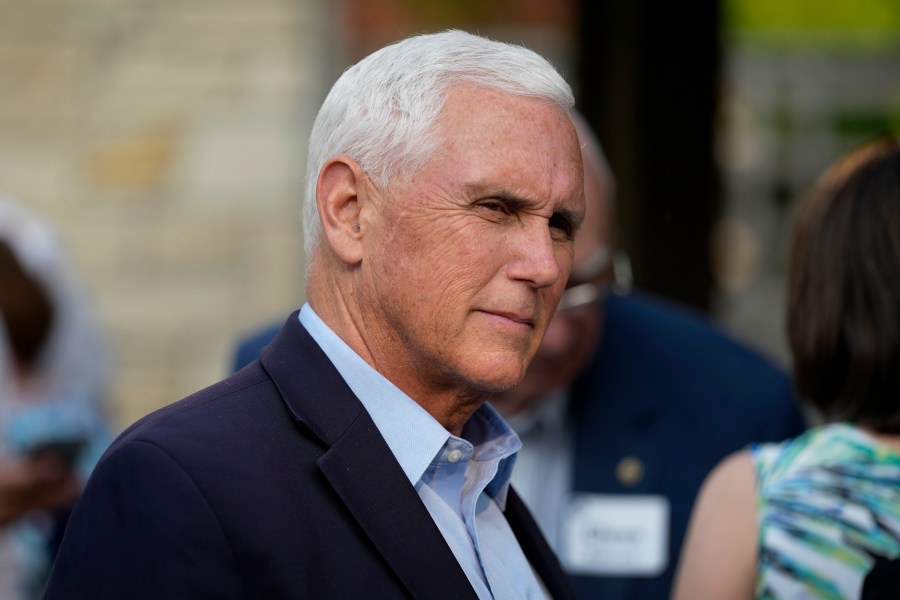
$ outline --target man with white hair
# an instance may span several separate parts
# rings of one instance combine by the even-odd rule
[[[572,265],[575,235],[585,215],[579,143],[568,113],[573,101],[569,87],[544,59],[530,51],[459,32],[412,37],[374,53],[344,73],[325,100],[311,132],[304,216],[308,301],[287,323],[259,360],[228,379],[146,417],[123,433],[102,459],[73,514],[45,597],[50,598],[561,598],[573,595],[558,563],[509,481],[520,440],[484,400],[519,383],[556,309]]]

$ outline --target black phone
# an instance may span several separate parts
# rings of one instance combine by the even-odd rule
[[[80,455],[86,444],[86,439],[75,438],[77,439],[50,440],[39,442],[29,449],[28,455],[33,457],[48,456],[54,457],[67,467],[72,467]]]

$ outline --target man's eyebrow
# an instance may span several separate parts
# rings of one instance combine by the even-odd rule
[[[503,201],[510,209],[525,210],[538,206],[540,204],[538,201],[525,198],[506,191],[495,191],[485,194],[485,197]],[[567,208],[559,208],[553,212],[553,216],[563,219],[575,226],[579,226],[584,219],[584,214]]]
[[[526,210],[540,204],[536,201],[530,200],[506,191],[494,191],[486,194],[486,197],[492,198],[503,202],[509,210],[513,212]],[[584,212],[561,207],[554,211],[550,219],[561,223],[573,234],[579,230],[585,218]]]

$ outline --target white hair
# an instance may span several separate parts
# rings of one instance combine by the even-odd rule
[[[380,49],[346,70],[333,86],[318,113],[310,134],[303,215],[305,252],[308,260],[319,241],[322,229],[316,206],[316,191],[318,176],[325,163],[334,156],[345,154],[354,159],[376,184],[385,187],[396,178],[409,178],[426,163],[440,142],[434,125],[454,84],[467,84],[481,86],[514,96],[530,97],[546,101],[567,112],[574,104],[571,88],[547,60],[531,50],[516,45],[498,42],[457,30],[414,36]]]

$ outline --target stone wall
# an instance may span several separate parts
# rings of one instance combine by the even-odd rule
[[[13,197],[58,226],[86,283],[112,349],[114,372],[109,404],[114,422],[122,427],[149,411],[215,381],[226,373],[236,337],[284,314],[302,302],[302,247],[299,213],[308,129],[324,91],[333,79],[334,41],[326,37],[327,5],[313,0],[227,0],[183,2],[172,0],[3,0],[0,4],[0,193]]]

